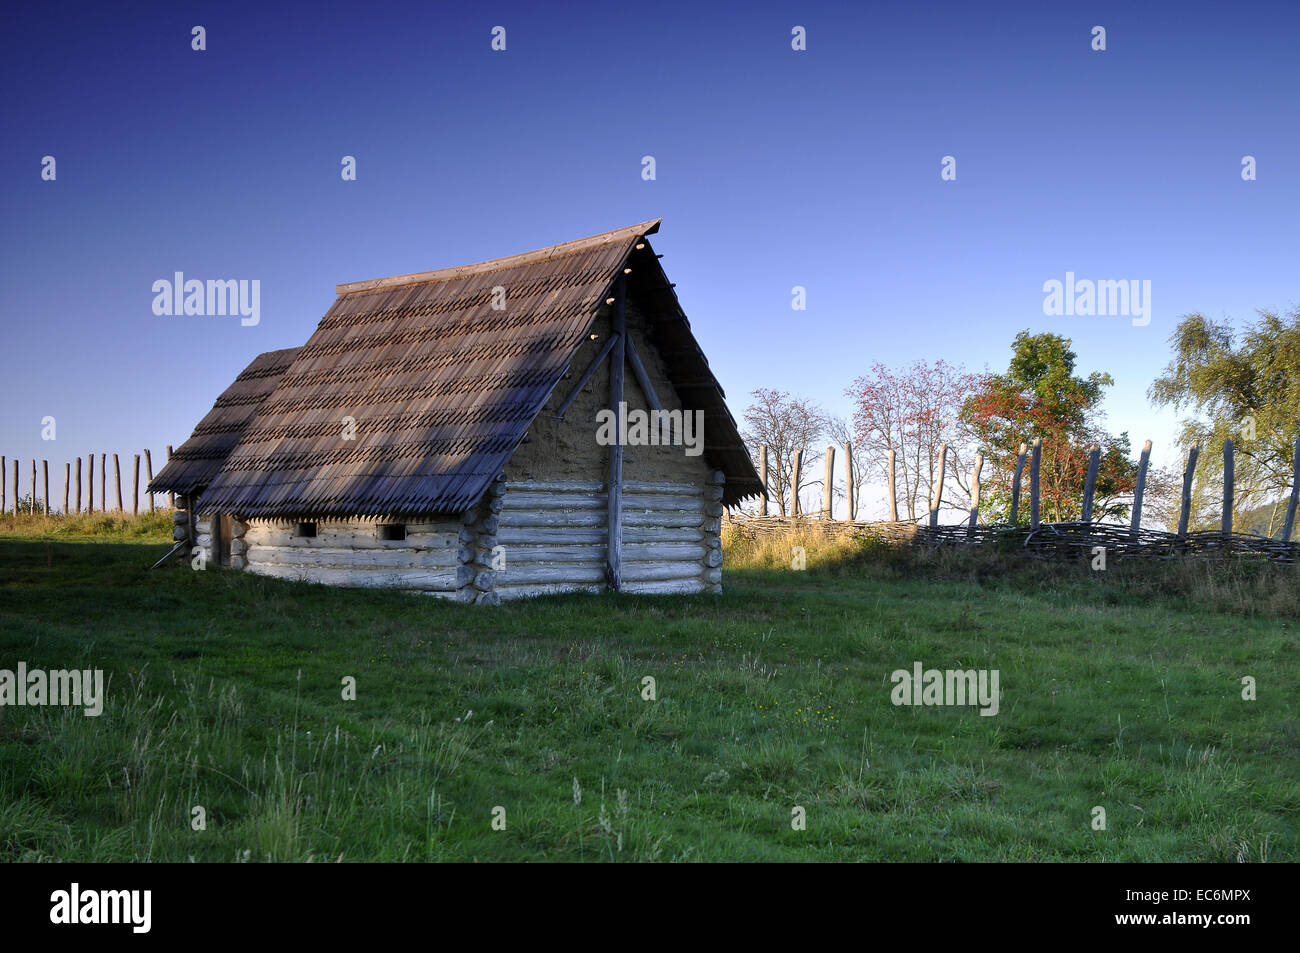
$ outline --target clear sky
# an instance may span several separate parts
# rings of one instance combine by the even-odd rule
[[[259,351],[303,344],[333,300],[335,283],[451,266],[521,252],[657,217],[664,224],[654,243],[738,419],[754,387],[789,389],[848,415],[844,388],[876,360],[895,366],[926,358],[1003,370],[1018,330],[1055,331],[1072,337],[1082,371],[1107,370],[1117,379],[1105,405],[1111,429],[1156,441],[1155,463],[1175,461],[1173,414],[1153,412],[1144,392],[1168,360],[1167,335],[1184,312],[1243,320],[1300,302],[1300,3],[699,3],[223,3],[42,4],[7,11],[1,25],[5,98],[0,124],[0,272],[6,291],[0,353],[0,452],[26,460],[46,457],[61,478],[63,462],[93,451],[126,454],[181,443],[238,371]],[[188,277],[261,281],[260,323],[243,327],[238,317],[154,315],[152,283],[181,271]],[[1077,277],[1151,281],[1151,323],[1137,328],[1127,316],[1044,316],[1044,281]],[[357,180],[341,180],[341,158],[356,157]],[[807,288],[807,311],[791,309],[793,286]],[[956,180],[940,180],[942,156],[956,158]],[[1244,155],[1256,157],[1257,181],[1242,181]],[[506,27],[506,51],[491,50],[493,26]],[[42,417],[56,417],[56,441],[42,441]],[[206,28],[206,51],[191,49],[193,26]],[[806,28],[806,51],[791,49],[793,26]],[[1091,49],[1095,25],[1106,27],[1106,51]],[[55,157],[56,180],[42,180],[42,157]],[[656,158],[656,180],[641,178],[644,155]]]

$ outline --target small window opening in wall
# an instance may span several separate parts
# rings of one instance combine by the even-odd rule
[[[316,522],[298,522],[296,536],[300,537],[313,538],[317,536],[317,526]]]
[[[380,539],[390,541],[401,541],[407,538],[405,524],[398,523],[396,524],[381,524],[380,529]]]

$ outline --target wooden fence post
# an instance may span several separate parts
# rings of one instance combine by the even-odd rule
[[[13,462],[13,511],[15,518],[18,514],[19,502],[19,462],[17,458]]]
[[[76,461],[76,490],[75,494],[76,512],[80,515],[82,508],[82,461],[79,455]]]
[[[793,478],[792,485],[792,498],[791,509],[793,518],[799,518],[799,499],[798,494],[800,481],[803,450],[796,450],[794,458]]]
[[[119,461],[118,453],[113,453],[116,492],[117,510],[120,512],[124,512]]]
[[[100,484],[101,512],[108,512],[107,499],[107,486],[106,482],[107,468],[107,453],[101,453],[100,458]]]
[[[146,448],[144,451],[146,464],[146,478],[147,482],[146,489],[153,483],[153,474],[150,450]],[[151,513],[155,512],[155,503],[153,491],[147,493],[148,498],[149,512]]]
[[[936,484],[932,489],[932,496],[929,517],[929,524],[932,528],[937,526],[938,516],[946,470],[947,442],[941,444],[938,477]]]
[[[95,497],[94,492],[95,461],[93,453],[88,456],[88,479],[87,483],[88,495],[88,501],[87,514],[93,514],[94,510],[94,501]]]
[[[1192,501],[1192,492],[1194,473],[1199,453],[1199,445],[1193,445],[1189,451],[1183,478],[1180,512],[1177,535],[1180,540],[1186,537],[1189,527],[1190,513]]]
[[[1137,538],[1140,528],[1142,504],[1149,461],[1153,441],[1146,440],[1141,451],[1133,506],[1131,511],[1130,532],[1132,537]]]
[[[766,444],[760,446],[759,461],[760,480],[763,490],[759,503],[759,515],[764,517],[768,515],[768,449]]]
[[[30,501],[30,514],[34,516],[36,511],[37,487],[36,479],[37,477],[37,469],[35,457],[33,458],[31,468],[31,477],[30,486],[31,490]]]
[[[887,469],[889,517],[891,522],[899,522],[896,494],[895,463],[895,450],[891,449],[888,452],[888,462]]]
[[[132,497],[133,503],[132,516],[138,515],[139,509],[139,485],[140,463],[140,453],[134,454],[133,483]]]
[[[1289,541],[1295,525],[1297,509],[1300,504],[1300,437],[1298,435],[1293,460],[1293,483],[1282,534],[1283,543]]]
[[[833,517],[833,475],[835,451],[834,446],[828,446],[826,453],[825,466],[823,515],[825,520],[830,521]]]
[[[1081,521],[1089,524],[1092,520],[1092,516],[1096,483],[1098,475],[1100,458],[1100,447],[1094,445],[1089,454],[1089,463],[1084,488]]]
[[[849,521],[856,521],[856,511],[855,488],[853,476],[852,452],[851,441],[844,444],[846,483],[846,492],[848,516]]]
[[[972,472],[971,491],[971,504],[969,528],[972,532],[977,526],[981,492],[981,475],[984,463],[984,456],[982,451],[977,451]]]
[[[8,470],[7,461],[7,456],[0,455],[0,514],[3,514],[7,509],[7,474]]]
[[[1033,440],[1031,459],[1031,526],[1033,530],[1038,530],[1040,523],[1040,493],[1041,489],[1040,476],[1042,437],[1037,437]]]
[[[65,463],[65,488],[63,514],[66,518],[69,514],[70,498],[71,468],[71,463]]]
[[[1026,463],[1027,443],[1021,442],[1012,484],[1012,493],[1010,513],[1010,521],[1013,525],[1017,522],[1023,470]]]
[[[48,467],[48,461],[43,459],[42,462],[42,477],[44,514],[47,518],[50,513],[49,480]]]
[[[175,493],[169,493],[169,503],[171,508],[175,510]],[[166,449],[167,457],[167,461],[169,462],[173,453],[173,448],[171,445],[167,445]]]
[[[1233,505],[1235,493],[1234,486],[1234,454],[1235,446],[1232,440],[1228,439],[1224,443],[1223,447],[1224,463],[1224,492],[1221,522],[1221,531],[1226,540],[1231,537],[1233,520]]]

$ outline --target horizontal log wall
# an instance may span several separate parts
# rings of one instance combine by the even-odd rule
[[[503,600],[566,591],[600,591],[606,587],[607,499],[605,484],[593,481],[527,481],[506,483],[496,532],[504,564],[495,574],[495,590]],[[710,500],[714,487],[688,483],[625,481],[623,485],[623,528],[622,573],[624,592],[699,592],[720,586],[720,555],[711,558],[711,539],[717,540],[720,529],[720,505]]]
[[[211,526],[216,517],[201,516],[194,519],[192,541],[201,551],[202,559],[209,563],[216,562],[212,544]]]
[[[506,482],[497,534],[501,558],[495,573],[497,594],[504,600],[566,591],[601,591],[605,586],[607,496],[603,483],[588,481],[537,481]]]
[[[261,521],[236,522],[231,547],[231,566],[267,576],[339,586],[401,588],[452,597],[469,581],[460,557],[460,535],[464,524],[456,519],[406,523],[406,540],[381,540],[379,526],[389,520],[362,519],[342,521],[318,521],[316,537],[297,537],[297,522]],[[206,518],[198,523],[198,546],[211,546]]]
[[[406,540],[382,540],[379,519],[316,521],[316,537],[299,537],[297,521],[233,521],[230,567],[278,578],[352,587],[392,587],[426,592],[463,601],[486,603],[566,591],[600,591],[606,589],[606,491],[603,483],[574,481],[509,483],[498,478],[478,506],[456,518],[406,523]],[[721,475],[716,473],[700,484],[628,481],[624,485],[623,591],[637,593],[694,593],[721,590]],[[212,531],[216,515],[204,515],[194,522],[195,541],[209,562],[217,562]]]

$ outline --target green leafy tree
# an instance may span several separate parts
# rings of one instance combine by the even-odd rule
[[[1292,460],[1300,422],[1300,310],[1300,306],[1284,314],[1261,310],[1257,321],[1239,330],[1226,321],[1216,322],[1197,312],[1183,316],[1169,339],[1174,356],[1147,392],[1153,404],[1193,412],[1181,422],[1180,443],[1185,450],[1198,443],[1200,447],[1193,502],[1194,527],[1217,526],[1223,490],[1223,443],[1230,438],[1235,444],[1234,511],[1245,514],[1275,502],[1290,491],[1293,478]],[[1271,517],[1263,531],[1272,534],[1281,528]]]
[[[1127,432],[1114,437],[1103,428],[1100,406],[1105,388],[1114,384],[1110,374],[1094,372],[1084,377],[1075,375],[1076,355],[1069,340],[1051,333],[1033,335],[1024,330],[1015,337],[1012,358],[1006,373],[984,375],[975,394],[966,401],[961,414],[976,437],[993,472],[982,488],[981,514],[989,523],[1009,520],[1011,488],[1020,443],[1042,437],[1041,484],[1041,517],[1048,522],[1079,520],[1090,447],[1102,449],[1094,501],[1093,520],[1123,519],[1130,510],[1125,495],[1132,493],[1136,482],[1136,467],[1128,458],[1130,447]],[[1029,520],[1029,468],[1027,463],[1022,490],[1020,521]]]

